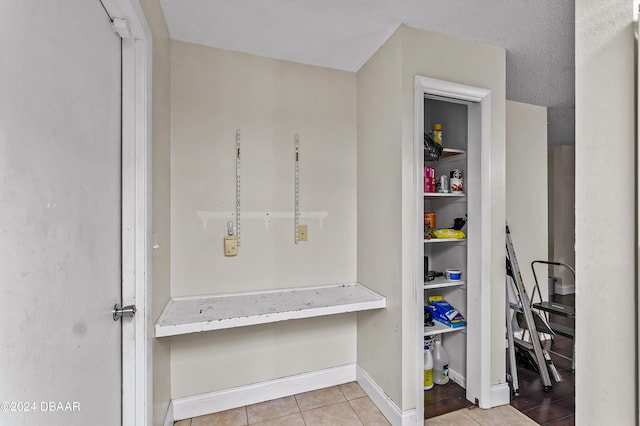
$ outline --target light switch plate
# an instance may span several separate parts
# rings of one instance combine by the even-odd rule
[[[237,256],[238,252],[237,238],[234,236],[225,236],[224,239],[224,254],[226,257],[230,257]]]

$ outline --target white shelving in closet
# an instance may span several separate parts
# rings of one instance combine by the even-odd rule
[[[424,132],[431,132],[434,123],[442,124],[443,154],[438,161],[431,161],[423,155],[422,167],[434,167],[436,180],[443,175],[450,179],[452,170],[462,170],[463,182],[463,191],[443,193],[425,192],[423,187],[420,196],[423,216],[426,212],[435,213],[437,229],[452,229],[456,218],[463,218],[468,221],[462,229],[465,234],[465,238],[436,238],[426,235],[421,245],[422,249],[424,279],[421,287],[423,304],[428,305],[430,296],[441,296],[466,318],[465,326],[451,327],[435,321],[433,326],[422,325],[422,339],[440,339],[449,357],[449,378],[467,390],[467,399],[473,401],[478,385],[473,377],[469,378],[467,373],[475,367],[469,364],[470,354],[475,351],[477,326],[468,315],[469,291],[480,283],[477,271],[479,241],[474,226],[469,233],[468,223],[479,219],[476,215],[479,198],[473,191],[477,189],[477,167],[469,164],[470,159],[477,160],[475,152],[469,156],[469,143],[478,139],[472,133],[478,130],[474,125],[471,102],[426,94],[424,98]],[[457,269],[462,272],[460,280],[449,280],[444,275],[428,281],[425,265],[429,265],[427,270],[442,274],[448,269]]]
[[[467,400],[487,409],[492,403],[493,387],[487,367],[491,362],[491,279],[486,265],[491,264],[491,181],[491,94],[489,90],[443,80],[415,75],[414,108],[414,148],[416,181],[415,196],[415,276],[417,334],[416,332],[416,385],[417,415],[422,416],[428,408],[424,404],[423,372],[424,340],[439,337],[448,354],[450,379],[464,387]],[[441,324],[426,329],[424,323],[424,306],[432,295],[441,296],[465,317],[466,327],[451,328]],[[423,167],[435,167],[435,179],[458,168],[463,174],[463,192],[444,194],[425,192]],[[436,212],[436,228],[451,229],[456,218],[466,218],[464,239],[439,240],[424,237],[424,212]],[[424,132],[431,132],[435,123],[441,123],[444,152],[439,161],[426,161],[424,147]],[[459,269],[462,273],[460,281],[454,282],[441,276],[431,281],[426,280],[426,270],[442,272],[449,268]]]
[[[463,179],[466,174],[466,137],[466,104],[451,104],[438,99],[425,98],[425,132],[431,130],[427,127],[436,122],[443,124],[444,129],[451,129],[445,136],[443,145],[456,143],[456,148],[445,148],[439,161],[428,161],[425,156],[424,166],[435,168],[437,178],[444,175],[449,179],[452,169],[463,170]],[[424,238],[423,254],[430,270],[443,273],[449,268],[462,270],[462,277],[466,277],[466,238]],[[442,193],[424,192],[423,199],[423,212],[435,212],[436,228],[451,229],[455,218],[465,218],[467,213],[466,191]],[[444,277],[438,277],[432,281],[427,281],[425,275],[424,290],[424,304],[428,305],[428,297],[434,295],[441,296],[457,310],[465,316],[466,298],[466,281],[462,279],[457,281],[449,280]],[[452,327],[435,321],[433,326],[424,326],[424,337],[439,335],[446,350],[453,353],[449,358],[462,360],[464,358],[455,355],[466,352],[466,346],[458,339],[454,342],[444,336],[448,333],[456,333],[464,330],[466,326]],[[454,372],[451,377],[458,382],[464,382],[458,378],[464,375],[465,365],[461,362],[454,362],[449,366]]]

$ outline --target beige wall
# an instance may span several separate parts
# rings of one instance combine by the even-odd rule
[[[410,306],[410,297],[413,293],[413,271],[415,267],[412,254],[414,237],[409,231],[412,227],[413,186],[414,178],[410,168],[413,162],[413,75],[417,74],[489,89],[491,90],[491,188],[491,199],[482,201],[490,203],[491,213],[490,272],[493,285],[491,292],[492,319],[491,330],[492,363],[491,368],[491,384],[504,383],[505,375],[504,326],[504,235],[502,231],[505,221],[505,88],[506,84],[505,67],[505,50],[406,27],[403,46],[403,139],[402,143],[403,159],[403,252],[409,254],[403,257],[403,305]],[[414,361],[414,343],[409,340],[409,336],[414,336],[415,316],[406,308],[403,312],[403,332],[407,338],[403,340],[403,365],[411,365]],[[415,406],[415,383],[416,377],[405,374],[403,405]]]
[[[628,425],[637,424],[637,391],[636,340],[637,336],[636,289],[635,199],[636,195],[635,175],[634,98],[634,29],[632,23],[632,0],[581,0],[576,3],[576,296],[576,424],[607,424]],[[619,321],[606,321],[603,317],[617,313]]]
[[[171,377],[173,398],[177,398],[236,387],[242,385],[262,382],[301,373],[353,363],[356,357],[355,336],[355,314],[344,314],[301,320],[296,320],[246,327],[172,337],[172,356]]]
[[[412,306],[414,261],[413,252],[414,237],[410,231],[412,227],[413,191],[414,178],[411,169],[413,162],[413,76],[417,74],[491,90],[491,199],[482,201],[490,203],[491,217],[490,266],[491,284],[491,310],[492,314],[491,331],[491,384],[505,383],[504,323],[504,242],[505,204],[505,51],[502,49],[406,27],[403,37],[403,133],[402,141],[403,164],[403,243],[402,250],[409,255],[403,257],[403,306]],[[403,341],[403,367],[415,362],[415,343],[410,340],[410,336],[415,336],[415,315],[408,309],[403,309],[403,333],[406,337]],[[403,375],[404,381],[403,406],[414,406],[416,378],[407,372]]]
[[[387,310],[358,315],[358,362],[403,411],[416,407],[416,324],[414,274],[414,207],[415,191],[413,139],[414,74],[492,89],[492,162],[493,195],[491,200],[492,222],[495,237],[491,242],[491,251],[496,254],[491,261],[492,303],[500,309],[492,309],[492,383],[503,383],[505,377],[504,344],[504,211],[505,123],[505,50],[402,26],[357,73],[358,87],[358,281],[386,295],[389,301]]]
[[[154,324],[170,296],[170,151],[170,38],[158,0],[142,0],[141,5],[153,35],[152,110],[152,222],[153,242],[159,247],[153,250],[152,267],[152,317]],[[153,425],[164,425],[164,420],[171,397],[170,374],[170,346],[167,340],[153,339]]]
[[[402,67],[401,34],[397,31],[357,73],[358,123],[358,189],[357,193],[358,213],[358,254],[357,265],[359,282],[387,297],[387,308],[383,310],[358,314],[358,363],[391,398],[399,408],[402,403],[402,313],[403,309],[402,290],[402,250],[401,245],[402,221],[402,153],[401,148],[402,126],[402,94],[401,75]]]
[[[172,237],[171,290],[173,296],[198,295],[349,282],[356,281],[356,115],[354,74],[174,41],[171,46],[171,192]],[[356,316],[351,314],[209,333],[172,339],[171,368],[173,398],[192,395],[355,362]],[[309,228],[309,242],[294,244],[293,219],[242,219],[239,255],[233,258],[224,258],[222,247],[227,219],[212,219],[205,223],[197,212],[219,213],[235,211],[235,129],[241,129],[241,150],[242,212],[292,212],[294,199],[294,134],[300,135],[300,203],[302,212],[323,212],[328,214],[323,221],[301,219]]]
[[[504,383],[504,306],[505,134],[505,51],[402,26],[356,75],[174,41],[171,45],[171,191],[172,238],[171,289],[172,296],[219,293],[342,282],[358,281],[387,296],[388,309],[358,314],[351,314],[171,338],[171,393],[174,398],[208,392],[357,361],[402,410],[415,408],[415,336],[413,239],[413,74],[418,74],[492,89],[492,228],[495,236],[490,245],[495,255],[490,265],[492,278],[492,349],[491,384]],[[294,245],[292,221],[243,220],[239,257],[223,258],[221,246],[227,220],[203,220],[197,213],[234,211],[235,129],[242,131],[242,210],[254,212],[290,211],[293,203],[293,134],[300,134],[302,155],[301,186],[302,211],[328,212],[323,224],[308,220],[310,242]]]
[[[530,264],[533,260],[548,260],[548,232],[547,139],[547,108],[518,102],[506,101],[506,216],[519,265],[529,296],[533,297],[532,289],[535,283]],[[547,301],[548,293],[547,268],[543,265],[538,265],[536,271],[543,299]]]

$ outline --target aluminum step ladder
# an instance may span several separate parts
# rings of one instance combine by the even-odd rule
[[[575,320],[575,308],[570,306],[555,302],[542,300],[542,295],[536,273],[535,265],[540,264],[558,266],[569,269],[573,277],[575,283],[575,270],[570,265],[559,262],[539,260],[535,260],[531,262],[531,267],[535,281],[535,285],[532,292],[531,304],[532,308],[546,313],[546,317],[551,329],[557,334],[569,338],[573,340],[573,354],[571,358],[556,352],[551,352],[565,359],[570,360],[572,364],[571,368],[575,371],[575,323],[571,326],[565,325],[550,321],[549,314],[553,314],[573,320]],[[538,298],[538,302],[536,302],[536,293]]]
[[[555,332],[551,328],[545,317],[538,312],[532,310],[532,304],[527,294],[518,264],[508,225],[506,225],[506,249],[507,253],[506,264],[506,322],[509,356],[509,375],[511,380],[514,396],[519,396],[519,388],[516,359],[516,348],[522,353],[527,354],[535,365],[540,375],[544,392],[552,392],[551,374],[557,382],[563,381],[553,362],[548,351],[542,347],[541,338],[541,332],[552,336]],[[522,330],[522,337],[516,337],[513,327],[514,316]],[[509,296],[509,288],[512,289],[516,302],[511,302]],[[512,316],[511,310],[515,311]]]

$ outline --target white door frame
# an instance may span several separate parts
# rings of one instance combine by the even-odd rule
[[[139,425],[150,425],[152,421],[152,351],[151,296],[151,238],[151,108],[152,36],[138,0],[100,0],[114,22],[114,28],[122,38],[122,305],[136,304],[137,312],[134,320],[123,319],[122,326],[122,424],[126,426]]]
[[[424,154],[424,95],[440,96],[474,103],[479,110],[480,120],[475,124],[480,126],[473,134],[477,134],[479,149],[468,150],[469,161],[480,165],[480,170],[476,171],[480,181],[475,183],[477,195],[469,203],[477,203],[481,199],[481,206],[473,206],[476,213],[475,226],[480,246],[475,249],[481,259],[475,259],[473,269],[479,272],[479,286],[467,287],[467,299],[476,301],[467,305],[467,354],[476,349],[472,357],[467,356],[467,388],[473,386],[478,405],[482,408],[492,407],[491,380],[491,287],[490,268],[482,265],[490,265],[491,254],[491,188],[492,184],[491,167],[491,90],[415,75],[414,80],[414,146],[415,194],[414,203],[415,269],[414,283],[415,287],[416,337],[414,378],[422,377],[423,365],[423,334],[424,296],[423,254],[424,241],[423,236],[423,175],[422,171]],[[424,393],[422,384],[419,379],[416,384],[416,419],[424,419]]]

